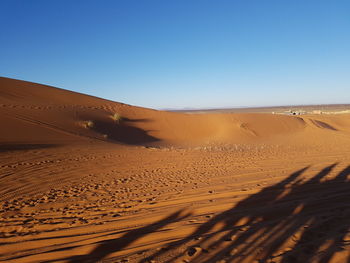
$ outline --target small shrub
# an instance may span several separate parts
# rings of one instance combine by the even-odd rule
[[[88,128],[93,128],[94,126],[94,122],[90,120],[85,122],[85,127]]]
[[[118,113],[114,113],[112,117],[113,120],[118,123],[122,120],[122,116]]]

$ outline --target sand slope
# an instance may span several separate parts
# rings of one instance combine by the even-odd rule
[[[315,262],[350,262],[349,229],[350,115],[303,115],[298,117],[267,114],[188,114],[159,111],[132,106],[34,83],[0,77],[0,257],[0,261],[7,262]],[[113,119],[115,112],[124,117],[120,122]]]
[[[0,98],[1,122],[6,124],[0,132],[2,142],[48,143],[80,141],[90,138],[127,144],[148,145],[200,145],[214,143],[245,143],[273,137],[280,135],[288,135],[303,131],[307,126],[331,130],[350,131],[350,120],[341,116],[328,116],[320,119],[320,116],[302,118],[298,117],[266,114],[184,114],[159,111],[122,104],[47,86],[5,78],[0,78],[1,93]],[[112,118],[116,112],[124,118],[119,124]],[[88,122],[92,123],[93,127],[87,128]]]

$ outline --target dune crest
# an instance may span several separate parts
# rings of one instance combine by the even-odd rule
[[[2,143],[11,143],[16,141],[23,143],[65,143],[80,142],[92,139],[117,142],[123,144],[157,146],[165,146],[206,145],[218,143],[252,143],[275,137],[288,136],[292,138],[295,133],[303,132],[306,126],[315,126],[322,129],[350,131],[349,124],[344,125],[340,122],[341,118],[337,117],[337,124],[333,126],[326,121],[303,118],[298,117],[267,114],[225,114],[221,113],[213,114],[191,114],[177,113],[153,110],[124,104],[39,84],[4,78],[0,78],[0,84],[1,88],[0,99],[1,122],[7,124],[0,132]],[[113,120],[113,114],[118,114],[122,117],[120,121]],[[346,122],[350,118],[343,118]]]

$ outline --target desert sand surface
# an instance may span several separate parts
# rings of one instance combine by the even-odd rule
[[[9,263],[22,262],[214,262],[339,262],[350,262],[350,114],[325,115],[315,114],[292,116],[252,113],[219,113],[191,114],[153,110],[115,102],[34,83],[0,77],[0,261]]]

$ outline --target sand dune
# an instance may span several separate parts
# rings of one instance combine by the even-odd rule
[[[2,142],[19,142],[46,143],[83,141],[89,138],[116,142],[124,144],[173,146],[178,145],[203,145],[213,143],[241,143],[254,142],[281,135],[289,136],[299,132],[303,132],[307,126],[349,132],[350,128],[349,118],[341,116],[330,116],[300,117],[264,114],[188,114],[159,111],[122,104],[47,86],[16,80],[0,78],[1,90],[1,122],[7,124],[0,132]],[[112,118],[116,112],[122,117],[122,121],[117,122]],[[27,132],[23,133],[21,128],[25,128]],[[87,126],[91,123],[91,127]]]
[[[350,262],[349,216],[350,114],[289,116],[251,113],[223,113],[189,114],[160,111],[133,106],[43,85],[0,77],[0,261],[7,262]]]

